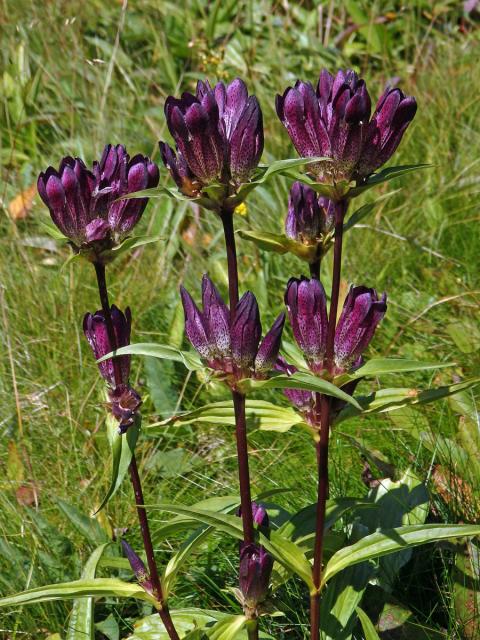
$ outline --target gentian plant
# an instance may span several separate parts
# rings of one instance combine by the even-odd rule
[[[335,77],[323,69],[316,88],[300,80],[276,98],[277,113],[301,158],[277,161],[268,168],[259,164],[264,144],[261,106],[240,78],[213,86],[201,80],[195,92],[165,100],[165,117],[176,149],[161,141],[161,157],[177,187],[158,186],[159,170],[151,160],[139,154],[131,159],[122,145],[107,145],[101,160],[88,169],[81,159],[63,158],[58,171],[50,167],[38,177],[38,191],[60,233],[80,256],[86,257],[94,266],[101,308],[84,316],[83,329],[104,381],[108,412],[107,425],[112,457],[112,483],[100,509],[114,496],[128,468],[147,563],[130,545],[123,530],[120,544],[138,584],[91,575],[106,545],[94,551],[84,578],[77,581],[35,589],[0,600],[1,607],[61,598],[132,597],[151,605],[157,613],[145,623],[153,632],[148,637],[194,640],[273,637],[261,630],[261,620],[278,613],[274,592],[295,575],[310,591],[310,640],[349,640],[359,624],[367,638],[378,638],[373,624],[359,605],[370,579],[381,585],[386,569],[395,576],[412,547],[429,542],[480,534],[479,525],[439,525],[425,524],[423,483],[407,471],[397,483],[386,479],[384,493],[373,487],[365,500],[329,496],[329,445],[331,428],[343,420],[435,400],[478,384],[478,378],[431,390],[381,389],[367,396],[355,395],[358,383],[370,376],[437,368],[436,364],[389,358],[368,359],[367,352],[387,310],[387,295],[362,285],[351,285],[341,308],[340,294],[344,235],[369,209],[362,208],[347,218],[352,199],[378,184],[423,166],[393,167],[379,171],[395,152],[417,109],[416,101],[396,88],[387,88],[373,112],[366,84],[353,70],[338,71]],[[232,399],[173,415],[157,425],[186,424],[219,416],[235,429],[239,486],[238,500],[225,499],[219,511],[196,505],[155,505],[177,516],[166,525],[169,532],[201,525],[175,553],[162,573],[157,565],[135,452],[141,424],[141,397],[130,381],[131,355],[136,354],[172,359],[223,383]],[[130,344],[132,313],[110,304],[105,270],[120,247],[136,246],[131,233],[146,208],[149,197],[166,196],[189,201],[212,213],[222,225],[228,269],[228,305],[208,275],[203,275],[201,309],[183,286],[179,289],[185,317],[185,334],[195,351],[184,352],[169,345]],[[284,306],[268,331],[263,334],[258,303],[251,291],[240,293],[234,211],[257,185],[282,172],[292,181],[283,235],[264,230],[242,230],[242,236],[280,254],[290,252],[308,264],[308,275],[295,274],[285,283]],[[317,460],[317,500],[279,522],[259,499],[252,501],[247,428],[250,415],[263,427],[283,431],[297,425],[311,433]],[[170,610],[168,600],[178,572],[194,549],[215,529],[238,539],[238,587],[233,590],[243,613],[223,614],[195,609]],[[377,506],[394,504],[394,490],[415,488],[422,500],[388,511]],[[250,394],[264,390],[282,390],[292,407],[250,399]],[[322,265],[333,246],[331,289],[327,293],[321,281]],[[331,529],[350,511],[355,522],[341,535]],[[281,343],[286,315],[296,344]],[[83,638],[94,638],[88,615]]]

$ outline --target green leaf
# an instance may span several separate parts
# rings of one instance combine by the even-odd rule
[[[74,601],[71,615],[68,624],[66,640],[94,640],[94,631],[93,598],[81,598]],[[91,580],[95,578],[96,569],[105,550],[109,543],[105,543],[97,548],[88,559],[82,572],[81,580]]]
[[[135,448],[139,433],[141,417],[137,418],[135,424],[131,425],[125,434],[119,434],[119,424],[117,420],[113,415],[109,414],[106,421],[107,429],[107,436],[111,451],[111,457],[112,471],[111,482],[108,491],[100,505],[93,515],[97,514],[115,494],[119,488],[128,470]]]
[[[306,261],[311,262],[316,258],[318,249],[317,245],[306,245],[289,238],[283,234],[276,234],[253,230],[239,230],[239,235],[246,240],[254,242],[259,248],[268,251],[272,251],[281,254],[289,252]]]
[[[150,243],[157,242],[163,239],[159,236],[136,236],[127,238],[122,242],[111,250],[115,255],[119,255]]]
[[[429,164],[417,164],[413,165],[403,165],[387,168],[369,177],[365,183],[351,189],[348,193],[349,198],[355,197],[372,188],[380,184],[414,171],[433,167]]]
[[[120,636],[120,629],[118,624],[116,620],[111,613],[106,619],[101,622],[95,624],[95,628],[99,631],[109,640],[119,640]]]
[[[335,397],[348,403],[361,410],[361,407],[356,400],[333,384],[312,374],[299,371],[290,376],[281,374],[273,376],[266,380],[257,380],[247,379],[243,380],[239,383],[246,392],[262,389],[274,389],[278,388],[283,389],[301,389],[316,392]]]
[[[281,432],[286,431],[295,425],[300,425],[304,424],[301,416],[290,407],[282,407],[266,401],[247,399],[246,406],[246,417],[261,429],[266,431],[273,430]],[[148,425],[146,429],[158,428],[173,424],[179,426],[195,423],[206,424],[216,424],[230,426],[235,426],[235,416],[232,401],[228,400],[209,404],[191,411],[175,415],[167,419]]]
[[[357,607],[356,611],[360,620],[365,637],[365,640],[381,640],[373,624],[365,612],[359,607]]]
[[[167,599],[177,577],[179,571],[192,554],[195,549],[214,531],[214,527],[203,527],[195,532],[191,537],[182,544],[180,548],[170,559],[163,572],[162,581],[163,591],[165,599]]]
[[[270,531],[268,537],[259,529],[259,538],[262,545],[271,553],[274,558],[288,569],[299,576],[311,587],[312,583],[311,566],[305,556],[297,546],[273,531]],[[191,516],[201,522],[240,540],[243,539],[242,521],[238,517],[181,505],[159,504],[150,507],[180,515]]]
[[[401,190],[397,189],[384,194],[380,197],[372,202],[367,203],[352,213],[344,225],[344,232],[348,231],[360,222],[374,210],[377,205],[386,199],[399,192]]]
[[[394,358],[376,358],[368,361],[353,372],[348,374],[342,374],[336,377],[334,381],[337,385],[341,386],[349,381],[369,376],[377,376],[395,373],[430,370],[455,366],[455,362],[439,363],[424,362],[415,360]]]
[[[480,535],[480,525],[456,525],[428,524],[426,525],[412,525],[378,531],[339,551],[327,563],[322,580],[322,585],[326,584],[332,577],[345,568],[369,560],[373,560],[388,554],[420,545],[458,537],[467,537]]]
[[[108,597],[131,598],[143,600],[155,606],[155,600],[138,585],[125,582],[118,579],[106,578],[80,580],[35,588],[9,596],[0,599],[0,607],[11,607],[42,602],[68,599]]]
[[[114,356],[127,355],[136,355],[149,356],[157,358],[175,361],[184,364],[186,368],[192,371],[202,369],[203,365],[198,355],[193,352],[184,352],[171,346],[152,343],[138,343],[122,347],[100,358],[97,362],[101,362]]]
[[[241,615],[232,615],[216,623],[212,629],[208,631],[207,635],[210,640],[234,640],[245,627],[247,623],[247,619],[246,616]]]
[[[38,222],[43,229],[53,238],[59,241],[68,242],[68,238],[63,234],[53,222],[39,219]]]
[[[335,421],[336,424],[351,418],[356,417],[361,414],[366,414],[393,411],[409,405],[426,404],[439,400],[458,393],[463,390],[472,388],[480,384],[480,378],[474,378],[450,385],[421,391],[417,389],[405,388],[382,389],[373,393],[366,397],[357,396],[356,399],[362,407],[362,411],[360,412],[353,408],[347,407],[340,412]]]
[[[78,532],[85,537],[88,542],[97,546],[109,541],[107,534],[96,520],[83,514],[74,506],[62,500],[57,498],[56,502],[63,513],[70,521],[71,523]]]
[[[265,170],[262,176],[258,178],[256,177],[253,182],[256,185],[266,182],[272,175],[279,174],[284,174],[290,172],[291,170],[301,166],[306,166],[320,162],[326,162],[331,163],[333,159],[325,157],[311,157],[307,158],[298,158],[279,160],[275,161],[267,167],[263,166],[259,167],[260,171]]]

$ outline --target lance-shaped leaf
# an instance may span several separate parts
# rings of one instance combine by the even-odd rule
[[[159,236],[134,236],[127,238],[117,246],[111,249],[115,256],[122,254],[145,245],[153,243],[163,239]]]
[[[370,176],[365,183],[357,186],[350,190],[348,194],[351,198],[355,197],[376,186],[383,183],[402,176],[412,172],[432,167],[432,164],[414,164],[412,165],[402,165],[386,168],[381,171]]]
[[[116,355],[139,355],[174,361],[184,364],[186,368],[192,371],[198,370],[203,368],[202,362],[197,354],[193,352],[185,352],[171,346],[152,343],[138,343],[122,347],[100,358],[97,362],[102,362]]]
[[[304,425],[302,417],[290,407],[282,407],[266,401],[247,399],[246,406],[246,418],[263,430],[286,431],[295,425]],[[171,425],[181,426],[194,423],[207,424],[216,424],[228,426],[235,426],[235,416],[232,400],[227,400],[209,404],[191,411],[178,414],[166,419],[147,426],[148,430]]]
[[[190,557],[196,548],[205,541],[206,538],[214,531],[214,527],[206,527],[201,528],[196,531],[182,544],[180,548],[170,559],[163,572],[162,578],[163,596],[167,600],[180,570]]]
[[[381,640],[373,624],[370,619],[364,611],[359,607],[355,608],[361,623],[365,638],[365,640]]]
[[[355,544],[347,546],[336,553],[327,563],[322,580],[322,585],[326,584],[332,577],[347,567],[366,561],[373,560],[388,554],[428,543],[438,542],[443,540],[460,537],[471,537],[480,535],[480,525],[457,525],[428,524],[424,525],[412,525],[399,527],[391,529],[381,530],[363,538]]]
[[[331,396],[337,398],[346,402],[361,410],[359,403],[352,397],[333,384],[329,382],[311,374],[298,371],[291,376],[283,375],[275,375],[267,380],[259,380],[245,379],[240,382],[243,391],[248,392],[263,389],[299,389],[316,392]]]
[[[94,605],[92,597],[75,599],[73,606],[71,615],[69,619],[66,640],[94,640]],[[109,542],[98,547],[91,555],[87,561],[82,572],[82,580],[90,580],[95,578],[96,569],[105,550]]]
[[[261,249],[282,254],[289,252],[306,261],[311,262],[315,259],[317,252],[317,245],[306,245],[291,239],[282,234],[275,234],[263,231],[247,230],[239,230],[240,237],[253,242]]]
[[[294,544],[288,540],[279,536],[277,532],[269,531],[268,537],[263,532],[259,530],[259,541],[274,558],[288,569],[303,579],[310,588],[312,584],[311,567],[303,552]],[[158,505],[150,505],[150,507],[181,515],[191,516],[200,522],[214,527],[218,530],[243,541],[243,529],[241,519],[237,517],[180,505],[160,504]]]
[[[144,591],[139,585],[128,583],[118,579],[108,578],[87,579],[39,587],[8,596],[0,599],[0,607],[13,607],[21,605],[50,601],[81,598],[85,597],[90,598],[106,597],[135,598],[155,606],[155,600]]]
[[[375,377],[388,374],[408,372],[430,370],[455,366],[455,362],[441,363],[424,362],[410,359],[392,358],[375,358],[368,361],[363,365],[351,373],[345,373],[335,377],[334,381],[336,385],[342,386],[352,380],[356,380],[365,377]]]
[[[410,405],[425,404],[439,400],[455,394],[461,391],[472,388],[480,384],[480,377],[476,377],[462,382],[436,388],[424,390],[420,390],[412,388],[392,388],[382,389],[373,393],[366,397],[357,396],[356,399],[362,407],[361,413],[355,408],[347,407],[340,412],[335,421],[336,424],[359,415],[364,414],[376,413],[393,411]]]
[[[112,467],[111,480],[108,491],[94,515],[100,511],[115,494],[119,488],[126,474],[134,452],[140,429],[140,422],[141,418],[138,416],[135,424],[131,425],[124,434],[119,434],[119,423],[113,415],[109,414],[106,421],[107,427],[107,436],[110,447],[111,455],[111,463]]]

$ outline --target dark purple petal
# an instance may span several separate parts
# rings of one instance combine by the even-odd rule
[[[319,280],[315,278],[309,279],[302,277],[301,279],[291,278],[288,283],[285,298],[290,321],[295,338],[313,371],[317,372],[321,370],[326,348],[326,340],[328,323],[325,292]]]
[[[255,373],[261,374],[270,371],[277,360],[281,342],[282,333],[285,321],[285,314],[281,313],[277,318],[271,328],[267,333],[260,344],[255,360]]]
[[[334,347],[336,368],[339,372],[349,370],[367,347],[373,337],[376,327],[385,314],[387,306],[385,293],[380,300],[377,293],[374,289],[352,286],[347,296],[336,330]]]
[[[119,429],[120,433],[125,433],[134,422],[139,409],[142,403],[141,397],[130,385],[121,384],[110,390],[108,395],[110,400],[112,413],[119,422]]]
[[[320,206],[316,192],[310,187],[299,182],[295,182],[292,186],[290,192],[288,208],[288,212],[285,223],[285,230],[287,237],[306,244],[313,244],[317,242],[325,228],[325,215]]]
[[[210,278],[205,274],[202,280],[202,294],[203,312],[202,319],[209,341],[211,349],[215,351],[215,355],[222,358],[230,356],[230,343],[229,310]]]
[[[213,355],[212,350],[202,315],[192,298],[183,285],[180,290],[185,317],[185,331],[188,338],[192,345],[204,359],[209,360]]]
[[[241,370],[253,369],[255,357],[257,353],[262,330],[261,325],[258,305],[254,295],[250,292],[246,292],[239,301],[236,307],[234,320],[231,329],[231,347],[233,360],[236,366]]]
[[[101,218],[96,218],[87,225],[85,229],[85,236],[86,242],[90,243],[104,241],[110,238],[111,234],[111,228],[108,222]]]
[[[246,606],[250,608],[256,608],[257,605],[262,603],[267,598],[273,565],[273,558],[262,546],[254,544],[242,544],[240,555],[239,584]]]
[[[263,135],[263,125],[262,114],[259,103],[255,96],[250,96],[244,110],[239,117],[231,136],[230,145],[230,168],[232,177],[235,183],[239,184],[248,181],[252,172],[258,164],[262,153],[264,140]]]
[[[306,415],[310,414],[314,407],[314,393],[300,389],[284,389],[283,393],[296,408],[301,412]],[[289,365],[283,357],[279,356],[275,366],[275,370],[290,376],[294,374],[297,370],[296,366]]]
[[[195,197],[199,195],[201,185],[196,180],[180,152],[176,155],[172,148],[165,143],[160,142],[161,156],[165,166],[169,169],[171,175],[181,192],[188,197]]]

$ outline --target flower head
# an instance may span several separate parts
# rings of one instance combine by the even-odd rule
[[[188,197],[200,197],[204,188],[215,184],[221,187],[220,192],[212,199],[211,195],[207,197],[211,208],[215,208],[217,200],[222,202],[237,192],[241,184],[248,182],[260,159],[263,149],[263,125],[262,114],[257,98],[249,95],[245,83],[238,78],[227,85],[220,82],[212,88],[208,82],[198,81],[195,95],[185,92],[180,99],[169,96],[165,104],[165,113],[169,130],[176,144],[177,153],[164,142],[160,143],[162,158],[181,192]]]
[[[74,248],[94,261],[103,262],[112,259],[111,249],[123,240],[131,231],[142,215],[148,202],[148,198],[118,200],[123,196],[138,191],[156,186],[159,180],[158,167],[148,158],[138,154],[131,159],[123,145],[107,145],[100,161],[94,161],[91,172],[81,159],[67,156],[61,161],[58,171],[51,166],[44,172],[40,173],[37,183],[38,192],[49,210],[52,220],[59,229],[70,241]]]
[[[324,197],[319,197],[312,188],[297,181],[293,183],[290,191],[288,209],[288,213],[285,222],[285,232],[287,237],[307,245],[316,245],[327,233],[332,231],[334,225],[335,217],[334,203]]]
[[[237,304],[233,322],[230,321],[230,312],[210,278],[204,274],[202,282],[202,312],[184,287],[180,288],[185,317],[185,329],[188,339],[209,367],[227,374],[232,381],[247,377],[263,377],[273,366],[277,358],[284,322],[284,314],[280,314],[261,342],[262,330],[257,302],[252,292],[246,292]]]
[[[338,71],[335,78],[323,68],[315,91],[311,84],[297,81],[294,87],[288,87],[283,95],[277,95],[276,102],[277,114],[287,130],[298,153],[303,157],[322,157],[330,160],[309,165],[309,170],[318,182],[333,184],[341,181],[362,180],[386,162],[396,150],[405,130],[415,115],[416,103],[414,98],[406,96],[398,89],[388,89],[380,99],[370,121],[371,101],[365,82],[352,70]]]

